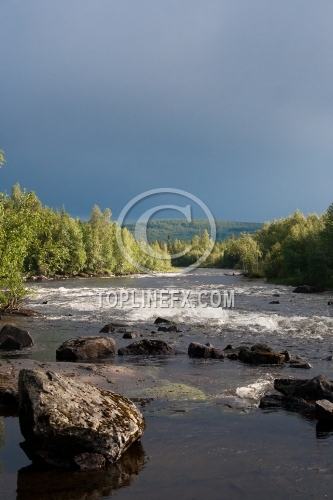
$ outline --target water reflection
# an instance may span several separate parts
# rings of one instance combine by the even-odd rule
[[[55,469],[42,469],[33,465],[23,468],[18,471],[17,482],[17,500],[56,500],[97,500],[111,496],[114,491],[130,485],[137,477],[140,471],[145,465],[145,453],[141,442],[135,442],[123,455],[119,461],[114,465],[98,471],[80,472],[73,472],[65,470]]]

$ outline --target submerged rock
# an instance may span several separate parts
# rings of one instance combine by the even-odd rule
[[[188,355],[192,358],[205,358],[222,359],[226,357],[225,352],[221,349],[214,348],[213,346],[209,345],[205,345],[195,342],[191,342],[188,348]]]
[[[283,354],[278,353],[271,350],[270,351],[262,350],[250,350],[245,347],[240,349],[238,356],[239,359],[244,362],[250,364],[280,364],[284,362],[285,358]]]
[[[145,424],[142,414],[130,400],[115,393],[105,391],[52,372],[42,372],[35,370],[22,369],[19,374],[19,415],[21,432],[26,440],[21,446],[32,461],[42,461],[52,465],[64,467],[77,466],[81,463],[83,468],[87,468],[90,461],[95,469],[97,463],[101,464],[104,460],[90,454],[96,454],[102,456],[106,462],[112,463],[117,461],[130,444],[141,437],[145,428]]]
[[[138,341],[131,344],[129,346],[118,349],[118,355],[171,355],[176,354],[176,351],[168,345],[165,341],[159,340],[154,340],[145,339]]]
[[[113,338],[101,337],[78,337],[76,338],[67,340],[62,344],[59,347],[56,351],[56,359],[62,361],[71,361],[91,359],[106,358],[112,356],[115,352],[116,345]]]
[[[22,347],[29,347],[33,345],[34,343],[32,338],[29,332],[16,327],[12,325],[7,324],[1,329],[0,336],[0,344],[3,344],[9,337],[17,342],[21,344]]]

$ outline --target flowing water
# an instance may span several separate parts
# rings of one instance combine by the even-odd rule
[[[273,390],[273,378],[291,376],[310,378],[321,373],[333,379],[333,362],[325,359],[333,353],[333,307],[326,304],[333,298],[331,293],[305,295],[292,293],[293,287],[269,285],[260,280],[249,280],[226,271],[198,269],[189,274],[98,278],[44,282],[32,285],[36,295],[27,306],[43,313],[43,318],[18,318],[11,322],[29,329],[36,344],[24,353],[3,354],[2,364],[9,359],[30,358],[42,361],[55,361],[55,349],[66,339],[81,335],[96,335],[105,323],[114,322],[138,330],[147,338],[160,338],[172,345],[181,354],[164,358],[114,356],[108,363],[137,370],[141,375],[135,384],[123,384],[121,393],[134,398],[151,398],[151,402],[142,408],[148,427],[141,441],[127,451],[117,467],[93,473],[74,473],[53,470],[41,471],[34,468],[18,446],[21,439],[17,418],[10,417],[0,420],[0,499],[83,499],[88,500],[115,497],[121,499],[182,499],[299,498],[330,498],[333,485],[333,434],[330,429],[322,429],[315,421],[281,410],[265,411],[258,408],[260,396]],[[279,351],[288,349],[292,354],[309,360],[312,370],[293,370],[288,366],[252,366],[229,360],[193,360],[186,355],[190,341],[207,342],[223,349],[228,343],[236,346],[264,342]],[[165,302],[142,307],[142,298],[147,292],[167,290],[189,298],[187,304]],[[200,306],[197,295],[204,290],[214,294],[234,291],[234,307],[212,307],[208,293]],[[182,332],[158,332],[153,323],[157,315],[176,321]],[[123,332],[112,333],[118,348],[133,342],[122,338]],[[118,297],[118,307],[112,307],[105,298],[107,293]],[[130,300],[120,307],[119,299],[127,294],[132,298],[135,294],[135,304]],[[268,304],[277,299],[280,304]]]

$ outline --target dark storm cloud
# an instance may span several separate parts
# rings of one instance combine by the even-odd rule
[[[202,198],[217,217],[240,220],[264,220],[287,215],[296,209],[322,212],[333,200],[331,189],[333,88],[332,83],[333,5],[327,1],[216,1],[87,1],[83,0],[48,2],[32,0],[26,3],[13,1],[2,3],[0,27],[1,70],[0,145],[5,151],[7,163],[0,173],[1,183],[7,190],[16,181],[36,191],[45,203],[55,206],[65,205],[71,214],[87,214],[94,203],[110,207],[117,214],[130,199],[144,190],[166,186],[185,189]]]

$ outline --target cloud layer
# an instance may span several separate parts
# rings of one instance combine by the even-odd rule
[[[333,5],[330,1],[284,0],[269,2],[249,0],[190,1],[122,0],[60,0],[53,2],[33,0],[26,3],[14,1],[2,6],[0,25],[1,98],[0,103],[0,148],[4,149],[7,163],[0,173],[2,191],[16,182],[36,191],[44,203],[60,208],[63,203],[72,215],[86,215],[94,203],[110,207],[116,215],[131,198],[148,189],[170,187],[186,190],[201,198],[218,218],[248,221],[262,221],[288,215],[298,207],[305,212],[323,212],[332,201],[333,77]]]

